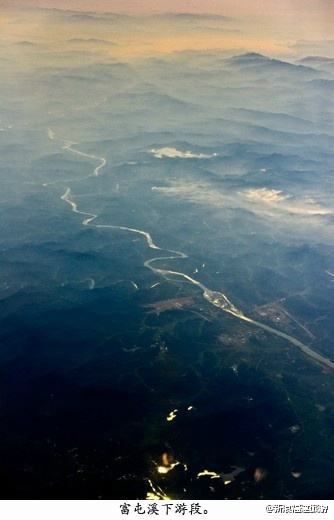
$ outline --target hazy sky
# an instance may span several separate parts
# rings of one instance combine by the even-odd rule
[[[126,12],[163,12],[169,11],[176,12],[205,12],[225,14],[235,14],[242,13],[247,15],[260,16],[272,16],[293,13],[303,19],[313,16],[317,18],[322,18],[325,22],[329,15],[332,18],[334,10],[334,4],[333,0],[216,0],[93,0],[0,0],[0,5],[7,5],[34,6],[50,8],[69,9],[84,11],[108,11],[113,12],[117,11]]]
[[[1,11],[1,7],[11,7],[15,6],[56,8],[68,10],[114,12],[133,14],[142,14],[162,12],[182,13],[207,13],[224,15],[232,19],[230,25],[211,27],[202,23],[184,25],[186,33],[172,23],[161,25],[156,22],[144,25],[135,25],[126,33],[124,27],[120,27],[118,33],[115,29],[112,37],[117,37],[117,42],[135,37],[133,50],[146,52],[150,46],[157,51],[167,52],[180,49],[237,48],[265,52],[283,53],[298,41],[303,40],[320,41],[333,40],[334,12],[334,0],[93,0],[0,0],[0,38],[7,39],[6,17],[5,10]],[[16,39],[29,39],[33,33],[44,38],[62,35],[67,38],[71,37],[68,27],[55,27],[53,31],[49,25],[43,34],[43,22],[36,17],[21,24],[21,36],[17,33],[15,37],[12,24],[10,28]],[[109,29],[104,30],[101,22],[97,28],[90,24],[89,30],[93,38],[107,38]],[[143,47],[141,43],[150,38],[149,44]],[[82,34],[88,35],[84,28]],[[1,21],[4,29],[1,33]],[[331,42],[327,42],[327,48]]]

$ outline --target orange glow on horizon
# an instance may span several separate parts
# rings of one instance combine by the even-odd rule
[[[131,60],[142,57],[147,57],[190,50],[197,51],[229,50],[244,52],[251,51],[276,55],[287,53],[293,54],[292,45],[300,40],[322,41],[332,39],[333,4],[324,0],[319,0],[318,4],[322,7],[314,10],[314,3],[307,0],[300,0],[306,9],[297,11],[293,0],[283,0],[279,3],[269,0],[264,10],[262,0],[244,0],[236,4],[233,0],[192,0],[179,2],[170,0],[167,6],[156,0],[96,0],[93,10],[100,11],[138,13],[145,12],[150,14],[168,9],[170,13],[199,13],[207,12],[214,16],[189,18],[177,17],[130,17],[121,23],[112,23],[108,17],[100,16],[99,20],[64,17],[60,23],[59,12],[55,18],[47,11],[21,11],[0,10],[2,27],[2,40],[10,41],[30,40],[37,43],[58,46],[59,51],[66,48],[67,40],[76,39],[106,40],[117,45],[108,49],[97,43],[95,49],[103,57],[112,57]],[[34,5],[52,8],[71,10],[92,11],[92,3],[84,0],[17,0],[10,4],[8,0],[4,0],[1,5]],[[219,14],[232,18],[215,18],[214,14]],[[94,53],[93,43],[89,50]]]

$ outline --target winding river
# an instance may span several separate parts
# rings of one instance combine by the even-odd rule
[[[181,272],[159,268],[153,265],[162,260],[172,260],[178,258],[187,258],[186,254],[182,252],[161,248],[155,244],[149,232],[139,229],[113,225],[109,224],[97,224],[92,222],[99,217],[97,214],[82,211],[78,209],[77,204],[71,197],[71,187],[66,187],[65,192],[60,198],[71,206],[72,211],[84,217],[82,224],[86,226],[90,226],[98,228],[114,229],[139,234],[145,238],[150,249],[167,252],[168,256],[158,256],[150,259],[144,262],[144,266],[152,271],[153,273],[166,279],[172,277],[181,278],[201,289],[204,298],[213,305],[223,311],[279,337],[284,339],[298,348],[305,354],[314,360],[334,370],[334,362],[318,353],[300,341],[293,337],[270,326],[257,321],[247,316],[232,304],[225,294],[217,291],[212,291],[200,282],[186,274]],[[66,151],[98,161],[99,163],[90,174],[78,180],[70,179],[63,181],[56,181],[44,184],[44,186],[63,183],[76,182],[95,176],[99,176],[101,170],[107,163],[105,158],[85,153],[72,147],[78,144],[69,140],[56,138],[53,131],[49,129],[48,134],[49,139],[58,141],[63,144],[62,148]]]

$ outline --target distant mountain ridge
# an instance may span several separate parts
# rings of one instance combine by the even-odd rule
[[[302,65],[296,65],[292,63],[274,58],[270,58],[266,56],[259,53],[253,52],[249,52],[242,54],[233,56],[227,60],[230,63],[238,65],[247,66],[268,66],[278,68],[285,68],[291,70],[295,70],[309,72],[313,72],[318,74],[320,72],[310,67]]]

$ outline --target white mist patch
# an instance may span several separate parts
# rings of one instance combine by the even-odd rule
[[[283,201],[289,197],[288,195],[284,195],[281,190],[269,189],[265,188],[255,188],[246,190],[243,192],[247,199],[258,201],[263,201],[268,203],[277,202]]]
[[[172,147],[164,147],[157,149],[151,149],[150,152],[152,154],[157,158],[161,158],[165,157],[172,158],[193,159],[191,158],[200,159],[208,159],[217,156],[217,153],[211,154],[195,153],[191,151],[187,151],[183,152]]]
[[[264,188],[253,188],[243,191],[242,194],[247,199],[256,202],[263,202],[268,205],[274,206],[282,211],[306,216],[326,215],[333,214],[332,210],[325,207],[321,207],[313,197],[306,197],[303,199],[298,199],[289,194],[285,194],[280,190]]]
[[[281,190],[277,189],[270,189],[265,187],[259,188],[251,188],[240,191],[225,190],[221,187],[214,186],[207,182],[196,182],[189,180],[182,181],[178,180],[169,180],[169,186],[152,186],[151,191],[161,195],[176,198],[186,201],[220,209],[227,208],[238,208],[249,210],[265,218],[277,218],[278,213],[281,219],[284,215],[293,214],[302,217],[315,217],[328,215],[332,215],[334,212],[331,208],[321,205],[315,198],[309,196],[303,197],[297,197],[294,195],[285,193]]]
[[[208,183],[204,182],[199,183],[189,180],[187,181],[171,181],[169,186],[154,186],[150,189],[154,192],[169,196],[175,197],[200,204],[214,206],[220,206],[227,202],[228,198],[225,194],[216,189]]]

